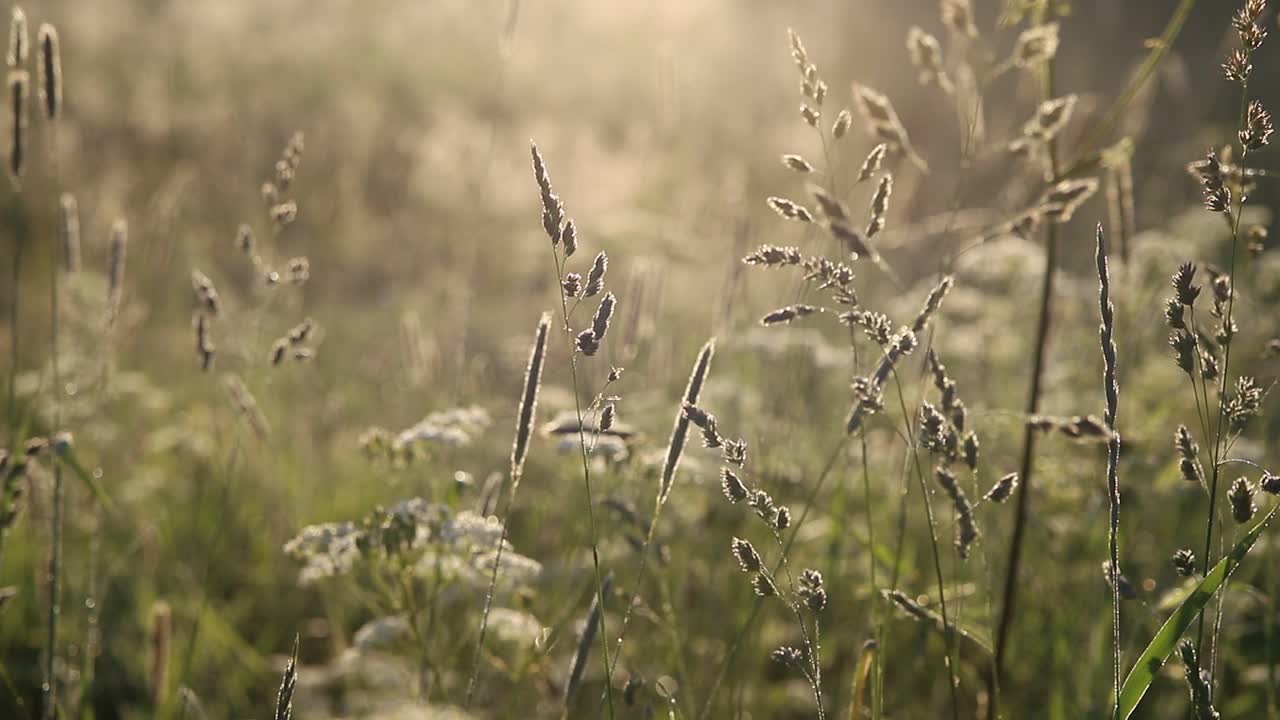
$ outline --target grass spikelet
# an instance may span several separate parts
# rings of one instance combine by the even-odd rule
[[[194,320],[196,340],[196,352],[201,362],[202,371],[209,371],[212,367],[215,354],[215,347],[211,339],[206,314],[197,312]]]
[[[9,69],[15,69],[20,68],[26,64],[29,52],[29,39],[26,15],[20,7],[15,6],[12,10],[9,32],[9,40],[6,59]]]
[[[59,239],[62,246],[63,269],[70,274],[78,272],[81,265],[81,250],[79,213],[76,198],[70,193],[63,193],[60,198],[59,205]]]
[[[552,320],[551,313],[543,312],[535,332],[535,337],[526,369],[517,416],[517,424],[512,446],[509,488],[505,515],[487,590],[465,698],[465,705],[469,706],[476,688],[490,613],[497,584],[497,578],[507,537],[510,514],[514,505],[535,423],[538,396],[546,357],[548,338]],[[535,161],[539,160],[535,149]]]
[[[866,230],[866,236],[869,240],[885,228],[886,216],[893,187],[893,175],[887,174],[882,177],[872,200],[870,220]]]
[[[1055,56],[1059,46],[1059,23],[1046,23],[1028,29],[1022,32],[1017,39],[1012,55],[1013,64],[1017,67],[1027,69],[1035,69],[1041,64],[1050,60]]]
[[[855,103],[866,123],[869,134],[885,143],[887,152],[904,154],[923,172],[928,172],[928,165],[913,148],[906,130],[887,96],[865,85],[853,84],[853,94]]]
[[[765,244],[742,259],[743,264],[767,267],[778,267],[799,265],[804,261],[799,248],[792,246],[777,246]]]
[[[40,97],[46,119],[53,121],[59,118],[62,105],[62,73],[59,42],[56,29],[51,24],[45,23],[38,28],[38,77]]]
[[[968,38],[977,38],[978,32],[973,17],[973,12],[970,0],[942,0],[941,7],[941,20],[956,35]]]
[[[198,302],[212,315],[217,316],[220,310],[220,302],[218,293],[211,279],[196,268],[192,273],[192,286]]]
[[[984,496],[984,500],[998,503],[1002,503],[1006,501],[1018,487],[1019,479],[1019,474],[1015,472],[1006,474],[1000,478]]]
[[[761,319],[760,324],[764,326],[769,326],[781,324],[788,324],[794,320],[814,313],[821,312],[821,308],[810,305],[800,304],[780,308],[769,313]]]
[[[947,275],[932,289],[925,302],[912,324],[911,329],[914,333],[918,334],[925,330],[929,322],[939,309],[943,301],[954,285],[954,277]]]
[[[1213,708],[1210,697],[1210,689],[1206,672],[1201,670],[1197,651],[1195,645],[1189,640],[1182,640],[1177,647],[1184,667],[1184,674],[1189,690],[1193,717],[1197,720],[1217,720],[1221,715]]]
[[[1228,497],[1232,510],[1232,516],[1237,524],[1243,524],[1249,522],[1257,511],[1257,507],[1254,503],[1255,488],[1246,478],[1242,477],[1234,481],[1229,490]]]
[[[596,255],[591,268],[587,276],[586,284],[582,291],[582,297],[587,298],[592,297],[598,294],[603,290],[604,284],[604,280],[608,267],[608,257],[606,253],[602,251]]]
[[[231,401],[243,420],[247,423],[256,436],[260,439],[265,439],[270,433],[270,426],[265,416],[261,411],[254,397],[239,376],[233,373],[228,373],[224,378],[224,383]]]
[[[569,676],[565,686],[562,698],[565,715],[581,681],[592,648],[601,623],[602,610],[599,599],[610,592],[613,580],[613,573],[609,572],[603,580],[599,594],[593,592],[593,598],[571,663]],[[610,682],[609,678],[605,678],[604,682]]]
[[[273,716],[274,720],[290,720],[292,713],[292,705],[298,674],[297,670],[299,643],[299,639],[296,634],[290,659],[287,664],[277,696],[275,711]]]
[[[1064,180],[1053,185],[1043,193],[1033,211],[1040,216],[1055,223],[1064,223],[1070,220],[1076,210],[1098,190],[1099,181],[1094,178]]]
[[[123,292],[124,276],[127,256],[128,236],[128,227],[126,221],[118,220],[113,224],[110,241],[108,279],[107,308],[107,326],[113,325],[119,313]]]
[[[9,84],[11,107],[11,135],[9,167],[11,178],[16,185],[20,183],[25,169],[27,150],[27,123],[30,88],[29,74],[23,70],[12,70],[9,74]]]
[[[972,544],[979,537],[979,533],[974,516],[972,506],[962,488],[960,488],[954,474],[945,467],[939,466],[935,471],[935,477],[952,501],[956,522],[956,536],[955,543],[958,553],[963,560],[968,558]]]
[[[1110,282],[1105,240],[1102,225],[1098,224],[1096,230],[1096,245],[1095,260],[1099,281],[1099,302],[1101,321],[1099,329],[1100,342],[1104,363],[1104,392],[1106,400],[1104,419],[1110,433],[1106,464],[1107,487],[1110,504],[1109,523],[1109,563],[1118,575],[1121,569],[1118,553],[1118,535],[1120,516],[1120,493],[1118,485],[1118,468],[1121,440],[1116,428],[1118,405],[1118,386],[1117,351],[1114,339],[1115,318],[1110,293]],[[1120,602],[1118,583],[1114,583],[1112,602],[1113,678],[1117,707],[1121,685]]]
[[[920,85],[936,84],[942,91],[949,94],[954,90],[954,86],[947,74],[943,65],[943,53],[938,39],[915,25],[908,29],[906,44],[911,61],[917,70]]]
[[[858,175],[856,182],[860,183],[869,179],[880,170],[884,158],[888,150],[888,145],[882,142],[874,146],[865,158]]]
[[[657,507],[662,507],[669,496],[685,446],[690,422],[683,409],[685,404],[696,405],[708,374],[715,349],[715,339],[711,338],[702,348],[694,364],[680,405],[678,409],[660,478],[660,483],[657,498]]]
[[[767,198],[766,201],[770,208],[785,219],[794,220],[802,222],[813,222],[814,218],[811,212],[801,204],[795,202],[785,198],[775,196]]]
[[[551,324],[551,317],[549,313],[543,313],[538,324],[526,369],[520,403],[517,415],[517,425],[511,453],[511,495],[514,495],[521,477],[536,417],[537,402],[546,354],[548,335]]]

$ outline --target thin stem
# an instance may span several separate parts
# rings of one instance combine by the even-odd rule
[[[1015,613],[1019,571],[1029,513],[1036,434],[1029,425],[1024,430],[1020,464],[1021,492],[1019,493],[1003,594],[1003,602],[996,635],[992,684],[1001,684],[1009,634]],[[1025,407],[1027,418],[1038,413],[1042,386],[1046,352],[1052,315],[1054,280],[1057,267],[1058,226],[1051,221],[1046,228],[1046,266],[1043,274],[1030,386]],[[1053,97],[1053,69],[1051,61],[1046,61],[1043,66],[1040,99],[1047,100]],[[1049,169],[1056,183],[1059,174],[1057,144],[1056,139],[1048,143]],[[998,717],[998,698],[993,698],[990,717]],[[1036,22],[1042,22],[1045,9],[1041,7]]]
[[[603,679],[610,718],[614,717],[611,675],[612,666],[609,660],[609,639],[605,618],[606,599],[604,595],[604,579],[601,571],[598,548],[598,534],[590,476],[590,470],[586,438],[583,426],[583,415],[579,390],[576,349],[573,343],[572,335],[567,333],[569,338],[570,364],[576,415],[591,537],[591,546],[598,602],[600,609],[600,637],[605,675]],[[556,265],[557,291],[561,302],[563,324],[567,331],[569,327],[569,314],[565,293],[558,289],[560,279],[563,275],[563,264],[553,245],[553,257]]]
[[[954,639],[948,613],[941,559],[932,504],[928,487],[920,461],[917,446],[911,424],[912,415],[908,414],[905,398],[897,372],[893,371],[892,375],[903,418],[914,466],[924,502],[932,552],[943,627],[946,654],[945,663],[948,673],[948,682],[950,693],[953,720],[959,720],[957,681],[953,662],[954,646]]]

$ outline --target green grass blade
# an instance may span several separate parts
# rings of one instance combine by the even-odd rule
[[[79,460],[72,446],[54,451],[56,459],[60,462],[82,481],[93,494],[101,506],[108,511],[114,513],[116,509],[114,504],[98,482]]]
[[[1174,612],[1155,635],[1135,664],[1120,691],[1117,716],[1121,720],[1125,720],[1131,715],[1154,680],[1156,674],[1174,650],[1179,640],[1209,601],[1224,584],[1252,547],[1266,526],[1280,507],[1272,508],[1234,547],[1228,555],[1222,558]]]

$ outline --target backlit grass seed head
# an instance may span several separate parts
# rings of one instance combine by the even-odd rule
[[[215,354],[215,348],[210,336],[207,317],[202,313],[196,313],[194,321],[196,340],[196,352],[201,362],[202,371],[209,371],[212,367]]]
[[[818,127],[821,121],[821,115],[820,111],[806,104],[801,104],[800,109],[801,116],[805,123],[814,128]]]
[[[1169,344],[1173,350],[1176,364],[1182,371],[1194,377],[1196,351],[1196,337],[1187,331],[1180,331],[1170,334],[1169,339]]]
[[[197,301],[201,305],[213,315],[218,315],[220,310],[220,302],[218,293],[210,278],[197,269],[192,270],[192,285]]]
[[[961,445],[961,456],[964,463],[971,472],[976,472],[979,458],[980,448],[980,444],[976,432],[970,431],[964,435]]]
[[[891,321],[882,313],[855,310],[839,314],[840,321],[848,325],[860,327],[868,337],[882,347],[887,347],[894,339]]]
[[[277,696],[276,706],[273,718],[277,720],[290,720],[292,713],[292,703],[298,675],[298,660],[299,638],[295,636],[292,654],[287,664]]]
[[[55,27],[45,22],[38,30],[38,77],[41,102],[47,120],[57,120],[60,113],[62,104],[62,72],[58,37]]]
[[[575,253],[578,246],[578,235],[574,220],[570,219],[565,222],[561,237],[563,244],[565,258],[569,258]]]
[[[616,409],[615,404],[611,402],[606,405],[601,412],[599,423],[599,432],[607,432],[612,427],[616,414]]]
[[[956,535],[955,544],[961,558],[967,559],[971,550],[972,543],[978,539],[979,533],[974,516],[972,506],[963,490],[959,485],[953,473],[945,467],[939,466],[935,471],[935,477],[951,499],[953,506],[956,524]]]
[[[784,506],[778,508],[773,521],[774,528],[777,530],[784,530],[791,526],[791,514],[789,508]]]
[[[957,35],[969,38],[977,38],[978,32],[973,17],[973,11],[969,0],[941,0],[941,18],[944,25]]]
[[[583,290],[583,297],[592,297],[598,294],[603,290],[605,277],[608,267],[608,257],[606,253],[602,251],[596,255],[593,261],[592,266],[588,274],[586,284]]]
[[[1253,68],[1249,54],[1242,50],[1237,49],[1230,52],[1222,64],[1222,69],[1227,80],[1244,85],[1247,81]]]
[[[771,520],[776,515],[777,509],[772,497],[765,490],[756,490],[751,493],[749,504],[759,517],[766,520]]]
[[[1196,558],[1193,551],[1189,549],[1184,548],[1176,551],[1171,558],[1171,562],[1178,574],[1184,577],[1192,577],[1195,573]]]
[[[810,184],[808,189],[823,217],[830,222],[839,221],[847,223],[850,219],[850,213],[843,203],[823,188],[816,185]]]
[[[542,206],[542,220],[544,229],[554,247],[558,245],[561,239],[564,216],[563,204],[558,196],[554,193],[546,166],[536,144],[531,143],[531,154],[535,180],[539,188]]]
[[[869,240],[885,228],[886,217],[893,188],[893,175],[887,174],[882,177],[872,200],[870,218],[866,231],[866,236]]]
[[[265,416],[260,410],[255,398],[237,374],[229,373],[224,376],[224,384],[233,405],[242,419],[259,439],[265,439],[270,433],[270,426]]]
[[[1211,690],[1209,680],[1209,674],[1201,669],[1196,646],[1190,639],[1184,639],[1179,642],[1178,649],[1179,655],[1184,667],[1184,676],[1187,683],[1191,701],[1191,714],[1195,720],[1217,720],[1221,716],[1211,705]]]
[[[801,264],[803,258],[799,248],[792,246],[777,246],[765,244],[761,246],[756,250],[742,259],[743,264],[767,267],[773,267],[792,266]]]
[[[274,223],[280,226],[284,226],[290,224],[296,220],[298,212],[298,207],[295,201],[290,200],[272,206],[269,211],[270,216]]]
[[[724,494],[731,503],[737,503],[747,499],[749,494],[748,490],[737,475],[733,471],[728,468],[721,468],[721,487]]]
[[[1272,495],[1280,495],[1280,477],[1269,472],[1264,472],[1259,484],[1260,490]]]
[[[1104,579],[1109,589],[1114,581],[1117,584],[1121,599],[1134,599],[1138,597],[1138,592],[1136,588],[1123,572],[1118,573],[1114,572],[1110,560],[1106,560],[1100,564]]]
[[[1095,178],[1061,180],[1047,190],[1041,197],[1036,207],[1037,212],[1044,218],[1056,223],[1064,223],[1070,220],[1076,210],[1095,194],[1100,182]]]
[[[660,480],[657,502],[659,506],[665,503],[669,496],[687,439],[688,427],[690,423],[683,410],[685,404],[696,405],[709,371],[715,348],[715,341],[713,337],[703,346],[693,366],[681,403],[678,408]]]
[[[527,364],[517,417],[517,425],[511,454],[512,494],[521,477],[536,416],[537,402],[546,355],[548,334],[551,323],[551,314],[543,313],[536,328],[534,341]]]
[[[602,623],[603,610],[600,603],[601,598],[607,596],[612,588],[613,574],[609,573],[602,580],[598,594],[594,594],[570,667],[570,673],[563,692],[562,701],[567,709],[581,682],[591,650],[595,643],[595,639]]]
[[[813,222],[813,216],[811,212],[802,205],[788,199],[774,196],[775,197],[768,197],[766,201],[770,208],[785,219],[794,220],[802,222]]]
[[[561,287],[565,297],[570,298],[577,297],[582,289],[581,283],[582,279],[580,274],[574,272],[570,272],[565,275],[561,282]]]
[[[1264,251],[1269,232],[1267,227],[1260,225],[1251,225],[1246,234],[1248,242],[1248,251],[1256,258]]]
[[[1172,297],[1166,300],[1164,313],[1166,324],[1171,330],[1187,330],[1184,314],[1184,307],[1176,298]]]
[[[119,312],[122,297],[125,268],[127,255],[128,233],[127,223],[123,220],[117,220],[113,225],[111,233],[109,248],[108,287],[107,307],[108,311],[108,322],[112,323]]]
[[[1271,136],[1274,132],[1272,117],[1259,100],[1251,100],[1247,107],[1245,126],[1239,130],[1239,140],[1246,151],[1259,149],[1267,145]]]
[[[1203,473],[1198,456],[1199,450],[1198,446],[1194,441],[1188,428],[1184,425],[1179,425],[1175,433],[1175,447],[1179,456],[1179,470],[1184,480],[1198,483],[1203,481]]]
[[[744,467],[747,457],[747,445],[746,441],[741,439],[735,440],[724,439],[722,442],[722,454],[724,462],[735,465],[740,468]]]
[[[761,319],[760,324],[764,326],[768,326],[780,324],[788,324],[797,318],[801,318],[820,311],[821,309],[810,305],[798,304],[799,305],[787,306],[770,312]]]
[[[778,595],[778,590],[776,586],[770,578],[762,573],[758,573],[752,577],[751,584],[756,595],[760,597],[772,597]]]
[[[1019,482],[1019,477],[1018,473],[1008,473],[1000,478],[984,496],[984,500],[999,503],[1005,502],[1013,493],[1017,489]]]
[[[911,62],[918,72],[918,80],[921,85],[936,84],[943,92],[950,93],[954,87],[943,66],[941,46],[937,38],[915,25],[908,29],[906,44]]]
[[[305,257],[295,257],[288,260],[286,275],[289,281],[295,285],[303,285],[309,278],[309,260]]]
[[[1199,352],[1201,367],[1200,376],[1205,380],[1212,381],[1216,380],[1219,376],[1220,369],[1216,355],[1212,352],[1206,349]]]
[[[79,271],[81,264],[81,253],[80,224],[78,206],[75,196],[70,193],[62,193],[59,202],[59,238],[61,242],[63,254],[64,270],[69,273],[74,273]]]
[[[806,664],[803,651],[797,648],[789,646],[783,646],[771,651],[770,656],[771,660],[782,665],[794,668],[804,668]]]
[[[26,64],[29,52],[29,39],[27,22],[25,13],[17,5],[12,9],[8,49],[6,59],[9,69],[18,69]]]
[[[1023,128],[1024,135],[1042,141],[1047,142],[1055,139],[1070,120],[1078,99],[1074,93],[1062,97],[1044,101],[1038,105],[1035,115]]]
[[[852,113],[847,109],[842,109],[837,115],[832,127],[831,131],[833,138],[837,140],[841,139],[846,135],[852,124]]]
[[[1234,393],[1227,402],[1225,409],[1231,431],[1238,433],[1244,429],[1249,419],[1258,414],[1263,396],[1263,391],[1252,377],[1242,376],[1237,379]]]
[[[27,135],[28,109],[30,97],[30,85],[29,74],[23,70],[12,70],[9,74],[11,125],[9,168],[11,177],[15,183],[20,182],[25,169],[28,142]]]
[[[760,557],[750,542],[747,540],[735,537],[731,542],[731,549],[741,568],[744,572],[751,573],[759,572],[762,566],[762,562]]]
[[[826,607],[827,601],[823,578],[819,571],[812,569],[804,569],[799,578],[798,594],[804,601],[809,610],[815,613],[822,611]]]
[[[1209,211],[1213,212],[1230,213],[1231,191],[1225,186],[1224,170],[1220,159],[1216,150],[1211,149],[1206,155],[1205,159],[1195,168],[1201,179],[1204,204]]]
[[[939,283],[931,290],[924,304],[914,320],[911,329],[912,333],[918,334],[926,328],[931,318],[937,313],[943,301],[954,285],[954,278],[949,275],[943,277]],[[910,339],[911,349],[915,347],[915,336]],[[910,352],[910,349],[904,349],[905,352]]]
[[[1233,17],[1232,23],[1237,32],[1241,42],[1245,49],[1250,52],[1255,51],[1261,47],[1267,35],[1267,29],[1258,22],[1262,12],[1265,8],[1265,3],[1261,0],[1248,0],[1245,4]]]
[[[693,404],[685,403],[684,408],[685,417],[702,430],[704,446],[709,449],[714,449],[722,447],[723,439],[718,432],[716,417]]]
[[[1015,44],[1012,56],[1014,65],[1021,68],[1034,68],[1040,64],[1051,59],[1055,56],[1059,46],[1059,26],[1056,22],[1041,25],[1027,29],[1020,34]]]
[[[869,134],[886,144],[886,152],[901,153],[906,155],[923,171],[927,172],[928,166],[913,148],[906,130],[887,96],[865,85],[855,84],[853,90],[855,104],[865,121]]]
[[[607,292],[602,299],[597,309],[592,321],[592,331],[596,338],[597,342],[603,342],[608,330],[611,318],[613,314],[616,303],[615,295],[611,292]]]
[[[879,172],[881,166],[888,149],[888,145],[884,143],[879,143],[873,147],[866,157],[860,169],[858,177],[856,182],[860,183],[871,178],[875,173]]]
[[[812,173],[814,170],[813,166],[801,156],[793,154],[785,154],[781,156],[781,161],[784,167],[799,173]]]
[[[1242,477],[1234,481],[1229,491],[1228,496],[1232,510],[1233,519],[1239,524],[1247,523],[1252,519],[1257,509],[1253,501],[1255,490],[1252,484],[1246,478]]]
[[[890,590],[882,591],[883,596],[895,604],[898,608],[917,619],[929,622],[933,622],[933,617],[930,612],[914,599],[908,596],[900,590]]]

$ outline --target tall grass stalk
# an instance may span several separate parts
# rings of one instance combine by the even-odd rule
[[[504,546],[507,542],[510,517],[515,502],[536,417],[537,402],[547,350],[551,321],[549,313],[543,313],[538,323],[525,374],[510,462],[509,490],[502,522],[502,529],[491,572],[464,702],[464,706],[470,707],[477,684],[487,628]]]
[[[1009,635],[1015,614],[1019,572],[1029,514],[1036,441],[1036,434],[1030,426],[1025,426],[1023,436],[1019,470],[1022,486],[1018,498],[1003,591],[1003,600],[995,635],[994,668],[990,684],[990,717],[999,717],[999,697],[995,691],[1002,682]],[[1054,282],[1058,260],[1058,224],[1051,222],[1046,224],[1045,267],[1042,278],[1029,388],[1024,413],[1029,417],[1039,412],[1046,354],[1053,308]],[[1040,99],[1046,101],[1054,97],[1053,58],[1042,63]],[[1059,179],[1059,164],[1057,142],[1056,137],[1048,142],[1048,157],[1051,185]],[[1034,24],[1043,24],[1047,8],[1042,5],[1036,12]]]
[[[53,464],[54,483],[49,576],[49,601],[46,646],[46,696],[43,710],[45,718],[52,720],[57,716],[57,691],[56,662],[58,629],[61,611],[63,563],[63,517],[65,510],[65,492],[61,454],[64,448],[57,442]],[[53,195],[57,200],[57,209],[61,209],[61,200],[57,133],[58,101],[61,97],[58,49],[56,35],[49,25],[40,27],[39,42],[40,89],[44,102],[48,159],[55,189]],[[59,365],[59,277],[62,270],[61,253],[63,247],[56,233],[50,245],[49,274],[50,310],[50,361],[53,414],[52,434],[63,433],[62,396],[64,392]]]
[[[1120,496],[1118,484],[1118,467],[1120,447],[1120,437],[1116,429],[1116,417],[1118,408],[1117,353],[1114,337],[1115,316],[1110,297],[1110,286],[1105,241],[1101,223],[1096,230],[1096,265],[1099,278],[1100,339],[1104,363],[1104,388],[1106,399],[1105,422],[1111,432],[1107,448],[1107,484],[1110,503],[1109,547],[1112,599],[1113,680],[1116,699],[1112,717],[1118,717],[1119,705],[1121,652],[1120,639],[1120,608],[1118,535],[1120,515]]]

